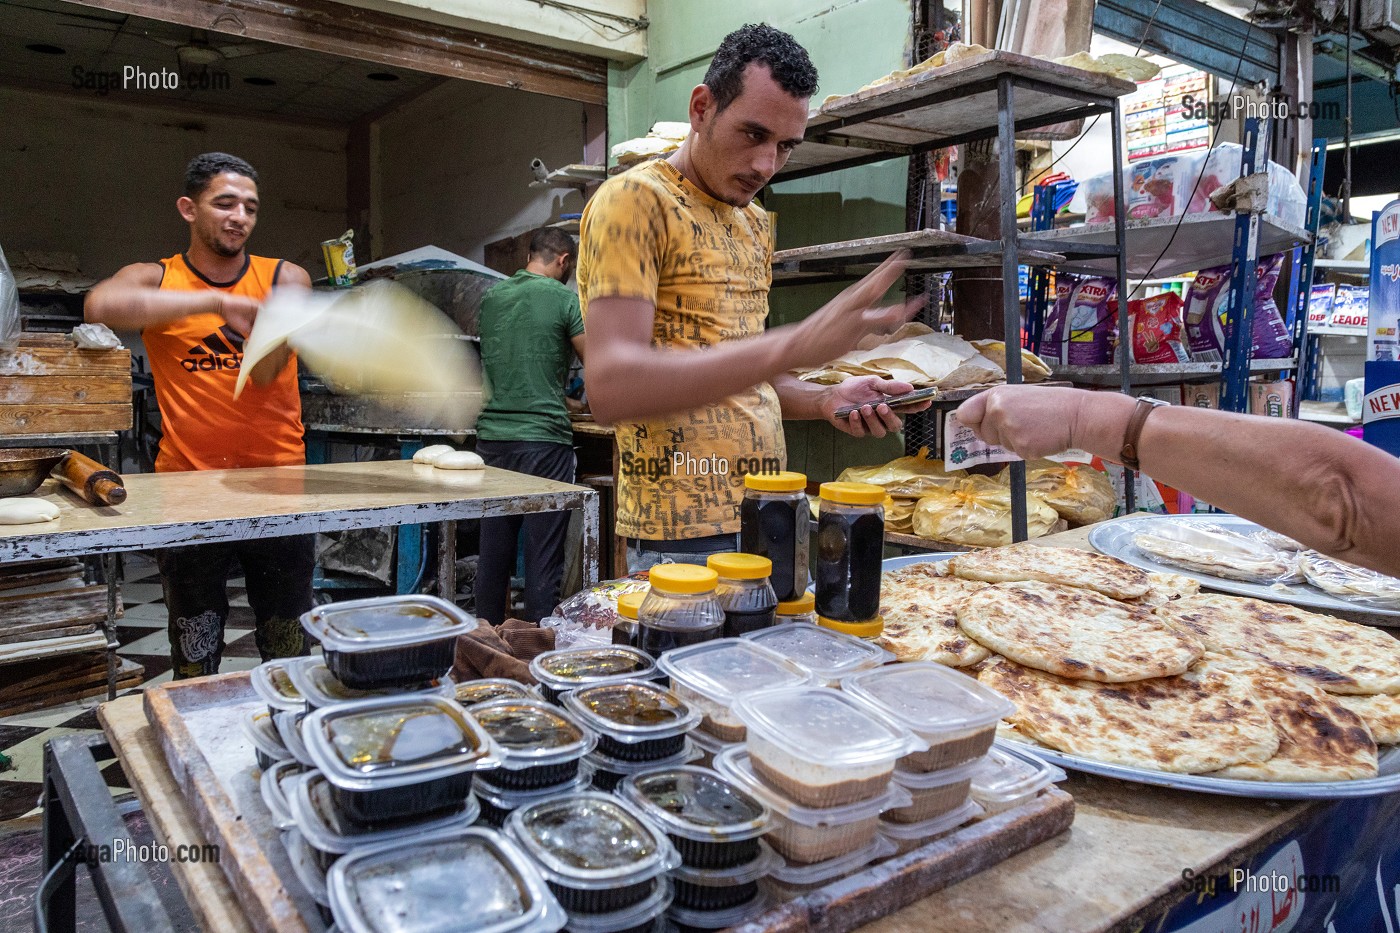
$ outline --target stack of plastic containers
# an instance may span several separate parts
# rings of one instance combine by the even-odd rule
[[[529,686],[513,680],[498,678],[482,678],[455,685],[454,690],[455,699],[466,708],[470,710],[475,705],[501,699],[518,699],[537,696]]]
[[[784,863],[760,837],[769,827],[771,816],[767,807],[753,795],[706,768],[678,767],[650,771],[628,777],[615,793],[662,829],[679,853],[681,862],[671,873],[675,896],[669,915],[677,926],[690,929],[721,929],[744,922],[768,907],[768,899],[760,894],[759,881]]]
[[[624,777],[652,769],[678,766],[692,759],[696,751],[686,737],[700,721],[699,713],[668,690],[654,683],[642,681],[624,681],[592,685],[564,694],[562,700],[565,708],[598,737],[597,747],[588,759],[594,770],[594,786],[610,792]]]
[[[531,661],[529,668],[532,675],[538,683],[541,695],[550,702],[559,703],[563,693],[583,687],[630,680],[646,681],[656,677],[656,666],[651,656],[636,648],[624,645],[567,649],[544,652]]]
[[[585,789],[592,783],[593,771],[582,759],[595,747],[596,737],[573,718],[556,706],[536,697],[492,700],[472,707],[470,712],[501,749],[501,767],[478,778],[475,793],[481,805],[481,822],[499,828],[510,812],[556,795]]]
[[[643,933],[654,929],[670,905],[673,891],[668,873],[679,864],[679,856],[665,834],[634,809],[613,795],[589,791],[559,796],[513,811],[506,821],[506,832],[530,856],[552,892],[568,914],[568,930],[584,933]]]
[[[894,654],[864,639],[816,625],[795,624],[775,627],[751,633],[744,637],[791,660],[812,673],[817,683],[836,688],[843,677],[860,671],[878,667],[896,659]]]

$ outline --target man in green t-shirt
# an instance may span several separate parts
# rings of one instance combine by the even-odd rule
[[[479,325],[482,361],[490,396],[477,422],[477,451],[488,465],[565,482],[574,482],[576,465],[563,386],[573,353],[584,358],[584,329],[577,295],[565,285],[572,274],[577,252],[573,238],[557,228],[542,228],[531,238],[526,268],[490,289],[482,300]],[[551,613],[557,603],[561,584],[567,511],[483,519],[475,593],[477,615],[496,625],[508,616],[510,579],[517,562],[517,542],[523,525],[525,553],[525,596],[523,618],[534,623]]]

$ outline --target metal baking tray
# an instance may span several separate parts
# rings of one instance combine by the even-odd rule
[[[1136,535],[1148,531],[1163,522],[1213,524],[1230,531],[1248,533],[1262,530],[1260,525],[1227,513],[1197,515],[1132,515],[1097,524],[1089,533],[1089,543],[1096,549],[1145,570],[1179,574],[1190,578],[1213,590],[1324,611],[1346,614],[1352,620],[1372,625],[1400,626],[1400,611],[1342,599],[1306,584],[1260,584],[1226,579],[1158,562],[1137,548],[1133,542]]]

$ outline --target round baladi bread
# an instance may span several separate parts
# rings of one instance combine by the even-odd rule
[[[1332,695],[1336,702],[1359,716],[1369,729],[1377,744],[1400,744],[1400,696],[1377,694],[1363,696]]]
[[[1147,573],[1116,558],[1080,549],[1043,547],[1027,543],[1021,543],[1002,547],[978,550],[959,555],[948,561],[949,573],[960,578],[994,583],[1025,581],[1037,581],[1090,589],[1116,599],[1137,599],[1149,594],[1150,580]]]
[[[986,659],[991,652],[959,630],[955,609],[960,601],[988,585],[943,575],[938,564],[918,563],[885,573],[882,579],[880,607],[884,623],[883,633],[874,641],[904,661],[927,660],[953,667],[966,667]]]
[[[1265,761],[1240,763],[1214,772],[1210,776],[1242,780],[1305,782],[1342,781],[1376,777],[1378,770],[1376,743],[1362,718],[1316,686],[1266,661],[1225,658],[1210,654],[1198,667],[1223,670],[1247,679],[1256,700],[1270,716],[1281,739],[1276,755]]]
[[[1183,674],[1203,653],[1204,647],[1195,637],[1158,617],[1153,611],[1114,600],[1092,590],[1032,581],[991,585],[967,597],[955,608],[959,627],[977,642],[1018,663],[1064,677],[1111,683],[1119,683]]]
[[[1017,731],[1059,751],[1108,763],[1174,773],[1214,771],[1241,763],[1266,761],[1276,754],[1281,739],[1269,715],[1252,695],[1248,680],[1226,670],[1195,667],[1184,675],[1113,685],[1063,678],[1019,665],[1005,658],[996,658],[981,667],[979,681],[1016,703],[1017,712],[1008,718]]]
[[[1400,694],[1400,641],[1385,631],[1287,605],[1246,598],[1205,594],[1179,599],[1156,612],[1194,634],[1211,651],[1235,657],[1261,657],[1317,684],[1328,693],[1353,695]]]

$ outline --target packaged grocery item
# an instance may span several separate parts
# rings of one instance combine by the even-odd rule
[[[1256,271],[1255,306],[1251,321],[1252,357],[1260,359],[1280,359],[1288,357],[1292,352],[1292,339],[1279,308],[1273,297],[1282,268],[1284,254],[1277,254],[1272,257],[1259,261]]]
[[[749,632],[773,626],[778,601],[770,581],[774,565],[768,558],[746,553],[721,553],[707,557],[707,566],[718,574],[717,595],[725,617],[723,637],[737,637]],[[806,507],[804,494],[802,508],[805,519]]]
[[[275,827],[279,830],[286,830],[295,826],[288,801],[288,794],[296,779],[310,769],[293,759],[285,759],[276,763],[270,768],[262,772],[259,782],[261,796],[273,817]]]
[[[869,641],[819,626],[803,625],[751,633],[746,639],[793,661],[800,667],[811,673],[814,683],[833,687],[846,675],[885,664],[896,659],[892,653]]]
[[[815,597],[818,623],[865,637],[876,637],[883,628],[879,618],[879,593],[884,541],[884,488],[873,484],[830,482],[820,486],[820,509],[818,521]]]
[[[551,890],[569,913],[600,914],[623,910],[653,897],[664,880],[661,876],[680,864],[679,856],[664,835],[629,805],[611,795],[592,790],[550,799],[512,812],[506,821],[506,831],[537,864]]]
[[[544,652],[531,661],[530,673],[537,680],[542,696],[552,702],[558,702],[563,692],[585,686],[627,680],[646,680],[656,676],[656,665],[650,655],[635,647],[617,645],[613,646],[566,649]]]
[[[1174,292],[1165,292],[1158,295],[1129,302],[1130,362],[1141,364],[1164,364],[1189,362],[1190,358],[1186,348],[1186,337],[1182,315],[1183,302]],[[1118,303],[1113,301],[1110,306],[1116,315]]]
[[[675,891],[675,905],[686,910],[701,911],[714,911],[731,909],[751,902],[759,892],[758,881],[786,863],[767,844],[755,839],[755,855],[746,862],[723,868],[703,868],[683,864],[674,870],[671,875]]]
[[[457,928],[468,917],[474,928],[500,933],[553,933],[563,927],[568,917],[547,888],[539,872],[516,843],[489,829],[471,828],[422,836],[413,840],[366,847],[338,861],[326,881],[336,925],[344,933],[366,933],[389,930],[439,931]]]
[[[1178,212],[1178,189],[1189,189],[1191,182],[1187,175],[1188,162],[1177,156],[1166,156],[1158,158],[1140,160],[1128,166],[1128,181],[1124,192],[1126,215],[1129,219],[1141,219],[1168,216]],[[1111,212],[1107,219],[1113,219]]]
[[[810,520],[805,493],[807,479],[804,474],[793,472],[746,474],[744,498],[740,510],[740,550],[746,553],[766,557],[772,562],[771,583],[777,601],[792,600],[805,592],[809,581]]]
[[[1189,384],[1183,387],[1183,399],[1182,404],[1193,407],[1219,409],[1219,383],[1207,383],[1205,384]]]
[[[815,595],[810,592],[805,592],[792,600],[779,602],[775,614],[775,625],[801,622],[815,624]]]
[[[648,575],[642,571],[617,579],[605,581],[583,590],[564,600],[555,610],[554,614],[579,624],[598,629],[611,629],[617,622],[617,602],[621,597],[630,593],[644,592],[649,588]]]
[[[637,647],[639,638],[638,621],[641,606],[650,590],[649,584],[647,590],[629,593],[618,598],[616,607],[617,621],[612,630],[611,644]]]
[[[726,870],[749,865],[761,854],[759,837],[767,831],[772,818],[766,805],[740,786],[711,770],[690,765],[644,772],[624,778],[615,792],[664,831],[679,853],[682,865],[705,870]]]
[[[695,564],[657,564],[650,571],[651,589],[638,610],[638,647],[653,657],[658,657],[665,651],[721,637],[724,623],[724,613],[717,596],[718,574],[713,570]]]
[[[1040,497],[1062,518],[1074,525],[1090,524],[1112,518],[1116,504],[1113,487],[1104,473],[1088,465],[1066,464],[1044,460],[1027,463],[1026,488]],[[1009,469],[1000,473],[996,479],[1009,485]]]
[[[457,684],[454,689],[454,697],[458,703],[468,708],[478,704],[500,699],[520,699],[534,696],[529,686],[513,680],[498,678],[485,678]]]
[[[1099,365],[1113,362],[1113,350],[1118,325],[1116,312],[1112,309],[1112,300],[1116,292],[1116,280],[1106,277],[1090,277],[1080,279],[1075,283],[1066,307],[1063,357],[1059,362],[1071,365]]]
[[[591,789],[595,774],[593,766],[588,760],[581,762],[574,778],[562,784],[529,790],[509,790],[500,788],[490,783],[489,778],[495,776],[495,772],[485,772],[473,783],[473,795],[480,807],[479,825],[501,828],[512,811],[559,796]]]
[[[559,785],[573,780],[578,774],[580,760],[595,747],[596,737],[572,718],[553,705],[538,697],[494,699],[472,708],[471,715],[495,742],[499,749],[501,766],[490,772],[490,780],[495,787],[509,791],[524,791]]]
[[[1028,750],[998,741],[985,757],[975,764],[970,791],[972,797],[989,816],[1024,805],[1049,786],[1065,779],[1065,773],[1057,767],[1049,764]]]
[[[908,791],[912,799],[908,806],[891,809],[883,814],[882,819],[888,822],[908,824],[923,823],[942,817],[965,806],[969,799],[972,777],[983,761],[979,759],[963,765],[927,772],[918,772],[895,769],[894,781]]]
[[[1015,711],[1014,704],[965,675],[933,662],[907,662],[863,672],[842,679],[841,686],[843,692],[870,706],[918,736],[928,747],[900,758],[899,766],[903,771],[928,772],[958,766],[979,759],[992,746],[998,721]]]
[[[892,822],[885,820],[880,821],[879,832],[881,838],[893,844],[896,854],[905,854],[975,819],[982,814],[982,807],[970,800],[966,800],[963,804],[952,811],[922,822],[910,823]]]
[[[307,704],[305,699],[292,681],[288,669],[294,659],[275,659],[263,663],[248,673],[255,693],[267,703],[269,713],[274,715],[282,711],[305,712]]]
[[[926,750],[928,744],[841,691],[820,687],[803,687],[761,692],[738,699],[733,709],[749,728],[746,747],[754,771],[762,780],[799,805],[816,808],[829,808],[877,797],[888,787],[897,760],[912,752]]]
[[[1085,203],[1086,223],[1111,222],[1115,220],[1113,175],[1111,171],[1090,177],[1083,182],[1081,189],[1084,195]]]
[[[746,739],[746,727],[732,707],[739,698],[763,690],[806,685],[812,682],[812,675],[802,667],[780,654],[749,639],[718,639],[713,641],[665,653],[658,664],[671,680],[672,690],[685,702],[700,711],[703,717],[699,729],[725,742],[738,742]]]
[[[598,737],[597,751],[600,755],[629,762],[652,762],[673,757],[683,750],[687,733],[699,723],[701,716],[672,692],[654,683],[629,681],[584,687],[563,696],[564,707]]]
[[[1314,284],[1311,288],[1308,309],[1308,330],[1328,325],[1331,317],[1331,312],[1337,285],[1329,283],[1327,284]]]
[[[1264,382],[1251,381],[1249,385],[1250,403],[1250,413],[1264,416],[1286,418],[1291,414],[1293,383],[1288,380]]]
[[[502,759],[498,746],[473,718],[453,701],[437,697],[420,696],[359,701],[321,709],[304,719],[301,732],[311,758],[325,777],[336,806],[352,820],[369,826],[459,811],[470,793],[474,772],[497,767]]]
[[[1369,288],[1365,286],[1337,285],[1335,295],[1327,321],[1328,326],[1362,329],[1368,327],[1369,315]]]
[[[1011,494],[1009,487],[993,478],[980,475],[971,475],[954,487],[933,492],[918,501],[914,516],[914,531],[921,537],[967,546],[999,546],[1012,543]],[[1026,497],[1028,538],[1035,538],[1048,533],[1058,520],[1058,513],[1037,493],[1028,492]]]
[[[477,620],[451,603],[431,596],[406,595],[333,603],[315,608],[301,617],[303,627],[322,644],[324,664],[341,683],[353,689],[422,685],[444,677],[452,667],[457,637],[475,629]]]
[[[1198,271],[1189,291],[1186,306],[1186,326],[1190,353],[1196,361],[1217,362],[1222,361],[1230,330],[1226,321],[1229,305],[1232,265]],[[1256,267],[1255,308],[1251,323],[1252,355],[1262,359],[1286,358],[1292,351],[1291,339],[1273,296],[1282,265],[1282,253],[1266,259],[1261,258]]]
[[[243,722],[242,727],[245,735],[253,745],[258,769],[266,771],[281,761],[291,759],[291,754],[282,741],[276,728],[271,714],[265,711],[259,711]]]
[[[410,690],[400,687],[386,687],[364,690],[350,688],[337,679],[320,656],[309,656],[288,660],[286,670],[295,687],[305,699],[308,711],[344,702],[385,697],[423,694],[451,698],[455,696],[455,686],[450,677],[445,676],[416,690]]]
[[[1187,199],[1184,212],[1190,213],[1207,212],[1216,210],[1209,196],[1218,189],[1228,185],[1241,175],[1243,160],[1243,147],[1235,143],[1217,143],[1204,154],[1195,156],[1187,184]]]
[[[1038,355],[1050,365],[1062,365],[1068,362],[1067,351],[1067,344],[1069,336],[1069,307],[1074,287],[1078,281],[1077,277],[1064,273],[1057,273],[1055,279],[1055,300],[1053,306],[1047,311]]]

